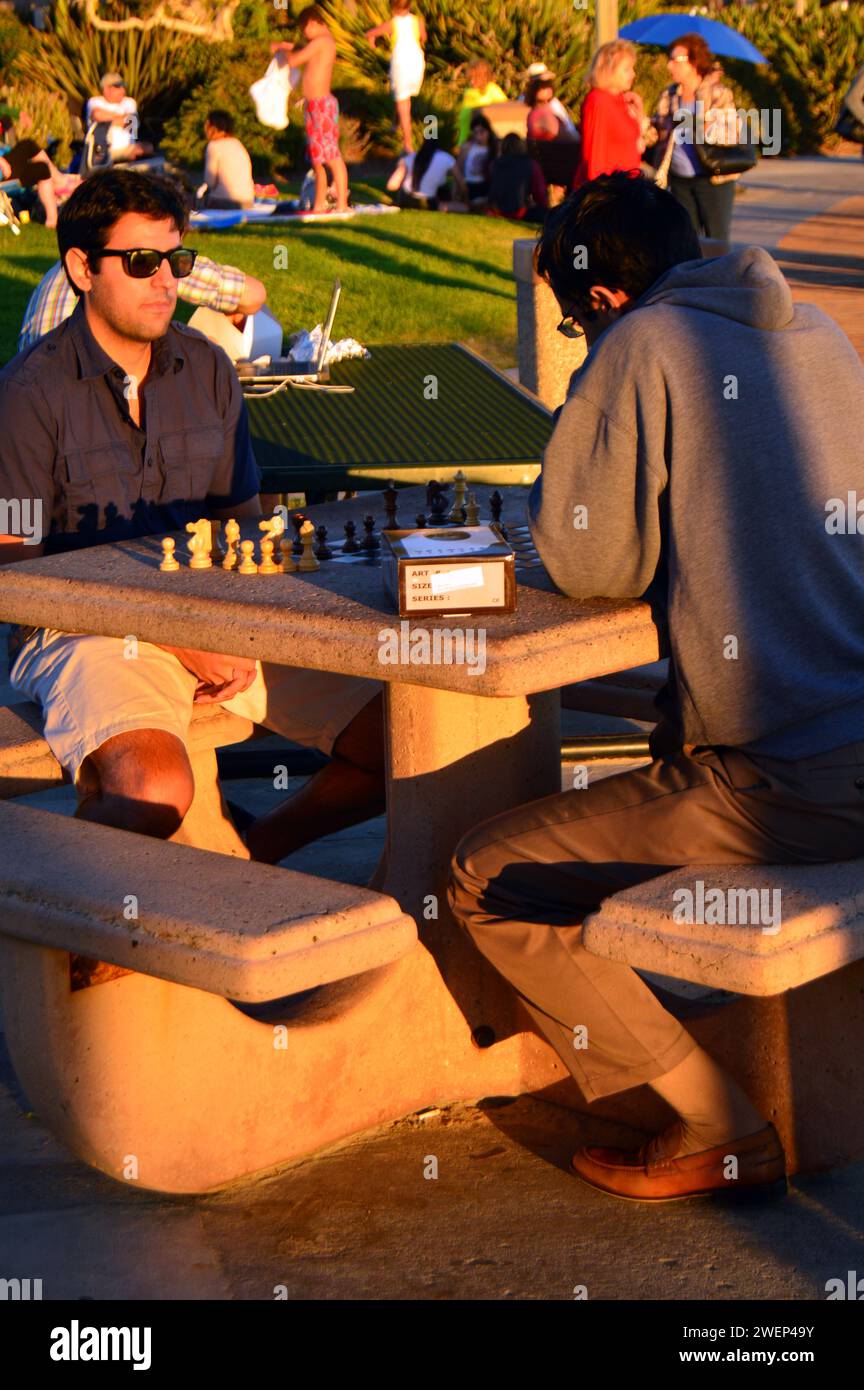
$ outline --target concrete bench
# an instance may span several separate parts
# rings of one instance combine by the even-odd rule
[[[35,1112],[81,1157],[113,1176],[170,1192],[206,1190],[268,1168],[405,1111],[405,1088],[379,1087],[377,1058],[402,1045],[387,1009],[388,966],[419,951],[415,922],[390,898],[376,892],[107,828],[27,806],[0,804],[0,833],[5,865],[0,896],[0,984],[6,1038],[16,1072]],[[309,1015],[296,1007],[281,1031],[244,1013],[227,1000],[257,1002],[319,989],[343,981],[340,1008],[318,999]],[[133,972],[86,989],[72,989],[69,953],[83,950]],[[410,990],[404,1005],[417,1011],[417,996]],[[364,1045],[355,1047],[359,1023]]]
[[[860,1068],[864,1039],[864,859],[831,864],[783,866],[745,865],[687,866],[614,895],[584,921],[583,942],[591,953],[647,971],[738,995],[731,1003],[686,1022],[698,1041],[731,1071],[782,1135],[791,1171],[823,1169],[864,1157],[864,1110]],[[708,915],[721,917],[716,923],[697,920]]]

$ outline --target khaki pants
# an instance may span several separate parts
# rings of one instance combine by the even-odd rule
[[[453,911],[485,957],[514,987],[588,1099],[610,1095],[656,1079],[681,1063],[696,1044],[632,968],[591,955],[581,944],[581,923],[609,895],[684,865],[822,863],[864,856],[864,742],[794,762],[753,756],[728,748],[702,748],[657,759],[647,767],[525,805],[481,825],[464,838],[455,855],[450,899]],[[573,1034],[581,1024],[588,1034]]]

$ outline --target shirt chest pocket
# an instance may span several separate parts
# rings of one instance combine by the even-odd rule
[[[67,509],[66,529],[72,531],[104,529],[119,519],[131,517],[141,491],[142,473],[127,442],[118,440],[84,449],[74,449],[67,452],[62,460],[65,472],[64,486]]]
[[[203,501],[211,490],[211,482],[224,447],[222,431],[214,426],[161,435],[159,443],[164,481],[160,502]]]

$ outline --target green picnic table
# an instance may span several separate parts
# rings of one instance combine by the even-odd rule
[[[248,399],[254,451],[263,475],[264,493],[304,491],[309,495],[342,489],[360,490],[385,485],[389,479],[415,484],[434,479],[447,482],[460,467],[471,482],[495,485],[526,484],[533,481],[552,428],[552,414],[538,399],[461,343],[426,346],[372,346],[370,359],[350,359],[332,366],[330,381],[354,386],[354,393],[332,393],[288,387],[271,396]]]

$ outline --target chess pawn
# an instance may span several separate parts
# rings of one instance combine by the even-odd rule
[[[280,549],[282,557],[282,568],[284,572],[294,572],[297,568],[297,561],[293,554],[293,542],[286,535],[280,541]]]
[[[190,569],[203,569],[212,567],[210,552],[212,541],[209,521],[203,519],[196,522],[187,523],[186,531],[190,533],[190,538],[187,544],[187,548],[190,553]]]
[[[380,548],[380,538],[375,532],[375,523],[373,515],[366,515],[363,522],[365,534],[361,543],[361,549],[365,551],[375,551]]]
[[[243,575],[258,574],[258,567],[254,559],[254,542],[250,540],[242,540],[240,544],[241,560],[237,572]]]
[[[479,508],[475,492],[471,492],[467,496],[465,511],[466,515],[466,524],[471,527],[479,525]]]
[[[281,566],[274,561],[274,541],[270,537],[266,537],[261,541],[260,548],[260,563],[257,570],[261,574],[275,574],[281,572]]]
[[[224,533],[226,545],[225,553],[222,563],[222,569],[230,571],[237,565],[237,546],[240,539],[240,527],[235,519],[230,519],[225,525]]]
[[[454,476],[453,480],[454,486],[454,502],[448,517],[449,523],[458,525],[463,523],[465,519],[464,503],[467,481],[465,473],[460,469]]]
[[[343,554],[359,553],[360,549],[360,545],[356,539],[356,524],[349,520],[344,525],[345,536],[346,538],[343,544]]]
[[[333,553],[327,545],[327,530],[326,526],[322,524],[317,527],[316,534],[318,543],[314,548],[314,552],[319,560],[328,560],[333,558]]]
[[[300,534],[305,518],[302,513],[294,513],[291,518],[291,522],[294,533],[294,537],[292,545],[292,554],[299,558],[303,552],[303,545]]]
[[[172,537],[166,537],[162,541],[163,558],[159,567],[160,571],[165,572],[178,571],[181,567],[174,554],[176,543]]]
[[[315,529],[313,523],[308,519],[303,521],[300,531],[300,537],[302,548],[302,554],[297,566],[299,572],[310,572],[319,570],[319,563],[313,552],[313,545],[315,537]]]
[[[420,529],[426,529],[427,525],[427,517],[421,513],[416,515],[415,520],[416,526]]]

